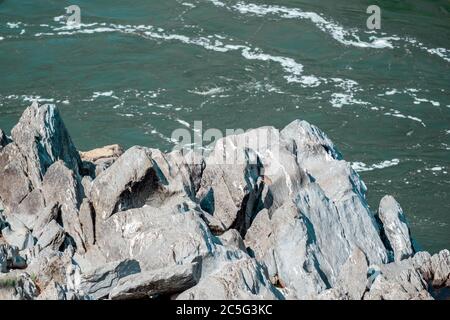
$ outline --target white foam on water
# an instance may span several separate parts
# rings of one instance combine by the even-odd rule
[[[219,87],[215,87],[215,88],[208,89],[205,91],[200,91],[196,89],[194,90],[188,90],[188,92],[202,96],[214,96],[218,94],[222,93],[225,91],[224,88]]]
[[[394,166],[396,166],[400,163],[400,159],[395,158],[391,160],[386,160],[381,162],[370,165],[368,165],[363,162],[352,162],[351,165],[354,170],[358,172],[365,172],[369,171],[378,170]]]
[[[223,7],[241,14],[248,14],[258,16],[276,15],[279,17],[289,19],[302,19],[309,20],[322,31],[328,34],[334,39],[343,45],[361,48],[384,49],[391,49],[395,48],[394,43],[403,42],[404,44],[411,45],[428,53],[439,57],[445,61],[450,63],[450,50],[445,48],[429,48],[422,43],[411,37],[400,37],[396,35],[377,37],[379,36],[369,36],[370,42],[361,40],[358,34],[359,30],[355,28],[347,29],[331,19],[324,18],[322,15],[314,12],[306,12],[299,8],[291,8],[282,6],[274,5],[256,4],[239,1],[234,5],[228,6],[223,2],[215,0],[210,0],[211,3],[219,7]],[[366,31],[369,34],[377,34],[376,30]],[[384,32],[380,35],[386,35]]]
[[[196,8],[196,6],[194,4],[186,2],[183,2],[182,5],[188,7],[192,8]]]
[[[412,98],[414,98],[414,102],[413,103],[417,105],[417,104],[426,103],[428,102],[432,104],[433,106],[438,107],[440,106],[440,103],[436,101],[427,99],[425,98],[419,98],[415,96]]]
[[[177,119],[174,120],[181,124],[187,127],[188,128],[190,128],[190,124],[188,122],[177,118]]]
[[[322,31],[327,33],[337,41],[347,46],[353,46],[363,48],[393,48],[392,40],[398,40],[398,37],[386,37],[378,38],[374,36],[371,37],[371,42],[362,41],[354,31],[346,30],[345,28],[331,20],[325,18],[314,12],[306,12],[298,8],[291,8],[275,5],[260,5],[251,3],[239,2],[231,6],[227,6],[222,2],[214,0],[210,0],[210,2],[217,6],[224,7],[242,14],[250,14],[258,16],[276,15],[283,18],[292,19],[304,19],[309,20]]]
[[[409,115],[405,115],[401,113],[401,112],[397,110],[391,109],[394,112],[385,112],[384,115],[389,116],[400,118],[408,119],[421,123],[422,126],[426,127],[426,125],[423,121],[422,119]]]

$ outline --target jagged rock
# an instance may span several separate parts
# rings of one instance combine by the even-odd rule
[[[17,207],[29,193],[32,187],[27,172],[27,165],[26,160],[16,145],[12,143],[0,150],[0,182],[0,198],[6,210],[6,213],[12,213]],[[3,183],[7,181],[9,183]]]
[[[91,191],[92,185],[92,181],[93,181],[91,177],[89,176],[84,176],[81,181],[81,182],[85,195],[89,195]]]
[[[97,218],[105,220],[116,212],[138,207],[142,207],[157,184],[157,174],[153,168],[150,149],[138,147],[133,147],[128,150],[109,168],[101,173],[93,182],[90,194],[90,199],[96,212]]]
[[[35,284],[31,278],[27,273],[23,273],[16,276],[6,275],[8,276],[0,276],[0,300],[31,300],[38,296],[38,290]]]
[[[345,296],[350,300],[360,300],[363,296],[366,290],[368,283],[367,277],[368,265],[366,257],[364,253],[359,248],[355,248],[355,249],[346,262],[342,267],[336,281],[336,288]]]
[[[246,248],[243,240],[239,232],[235,229],[231,229],[219,236],[219,238],[223,245],[225,245],[233,247],[241,250],[246,252]]]
[[[33,229],[32,234],[36,239],[39,239],[42,233],[46,227],[52,220],[56,220],[57,219],[60,212],[60,206],[58,203],[54,203],[45,207],[40,213],[33,225]]]
[[[170,295],[182,292],[197,284],[198,280],[200,276],[201,264],[197,262],[194,263],[181,265],[177,265],[151,271],[147,271],[122,278],[112,290],[109,296],[110,299],[117,300],[150,298],[148,297]]]
[[[235,227],[243,236],[250,225],[250,224],[260,205],[259,200],[263,186],[263,180],[261,176],[262,167],[257,154],[252,149],[246,148],[253,142],[253,133],[244,135],[234,135],[223,138],[217,141],[212,151],[205,161],[206,165],[201,178],[200,187],[196,195],[200,202],[202,209],[209,213],[221,222],[224,227],[222,232]],[[256,135],[261,132],[265,134],[264,129],[257,129],[254,133]]]
[[[78,250],[85,250],[84,237],[78,212],[83,194],[80,183],[74,175],[73,171],[66,167],[62,161],[57,161],[49,167],[44,177],[42,189],[47,203],[58,203],[60,207],[61,222],[64,229],[74,240]]]
[[[3,147],[4,147],[10,142],[9,139],[4,132],[0,129],[0,152]]]
[[[432,299],[432,298],[427,289],[427,285],[420,273],[414,269],[394,270],[387,272],[386,269],[383,273],[377,276],[371,286],[369,291],[364,295],[364,299],[369,300],[399,300]]]
[[[20,256],[18,248],[7,244],[0,244],[0,273],[6,273],[10,269],[23,269],[27,266],[26,262],[24,258]]]
[[[27,175],[30,179],[32,184],[35,189],[40,187],[43,178],[47,170],[52,164],[58,160],[62,160],[69,169],[79,176],[79,170],[81,163],[79,155],[75,148],[58,111],[54,105],[40,105],[33,101],[32,105],[25,110],[16,126],[12,129],[11,134],[13,142],[18,148],[21,154],[26,157],[27,171]]]
[[[8,226],[0,231],[1,232],[5,241],[12,246],[18,247],[19,251],[29,248],[34,246],[34,240],[31,231],[18,219],[14,216],[10,216],[8,219]]]
[[[269,282],[265,269],[254,259],[244,258],[237,260],[226,261],[219,264],[214,271],[210,272],[207,276],[203,276],[197,285],[185,291],[176,297],[181,300],[244,300],[249,299],[254,300],[265,299],[263,300],[283,299],[283,295]]]
[[[36,276],[36,281],[40,284],[41,288],[45,288],[53,281],[62,284],[66,284],[67,280],[66,270],[68,266],[72,264],[72,260],[71,255],[68,251],[64,252],[56,251],[49,247],[39,252],[39,254],[31,260],[27,268],[27,272]]]
[[[156,206],[164,205],[168,201],[175,203],[179,202],[183,198],[189,198],[195,179],[191,174],[194,170],[185,159],[179,152],[174,152],[167,155],[158,150],[140,147],[132,147],[116,160],[113,165],[99,175],[93,182],[90,197],[98,219],[105,220],[116,212],[141,207],[146,204]]]
[[[115,161],[119,157],[123,154],[123,150],[121,146],[114,144],[115,145],[110,145],[84,152],[79,152],[84,167],[90,176],[94,177],[99,175],[103,171],[112,165]]]
[[[13,212],[15,217],[21,220],[29,229],[33,229],[36,222],[39,218],[45,208],[45,200],[43,195],[40,189],[34,189],[25,197]]]
[[[174,207],[162,207],[156,208],[148,206],[141,208],[119,212],[110,217],[102,224],[98,226],[97,239],[97,244],[101,251],[110,261],[131,258],[139,260],[142,270],[158,269],[176,264],[189,263],[198,257],[204,256],[212,252],[216,241],[205,224],[194,209],[189,207],[186,202]]]
[[[79,213],[79,217],[82,229],[84,236],[84,243],[89,246],[95,244],[95,215],[91,204],[87,198],[84,198],[80,207]]]
[[[55,251],[59,249],[64,241],[65,233],[63,228],[54,220],[52,220],[45,226],[36,244],[38,246],[42,249],[48,247],[52,248]]]
[[[279,133],[276,129],[268,128],[267,136],[273,136],[267,151],[263,148],[256,150],[260,156],[264,170],[265,187],[262,193],[262,201],[266,210],[259,211],[245,237],[245,242],[250,252],[267,265],[270,278],[276,278],[288,289],[291,298],[311,298],[327,288],[336,284],[336,278],[355,247],[360,247],[370,263],[382,263],[388,261],[387,252],[378,234],[379,227],[364,198],[365,186],[347,162],[340,160],[340,155],[336,148],[321,131],[305,122],[294,121]]]
[[[440,296],[442,288],[450,287],[450,253],[445,250],[432,256],[424,252],[415,253],[401,207],[390,196],[382,199],[377,218],[370,210],[365,197],[366,187],[358,175],[342,157],[333,142],[318,128],[303,121],[294,121],[281,131],[269,126],[220,139],[206,158],[194,152],[175,151],[167,153],[145,147],[134,147],[123,153],[115,146],[80,154],[82,162],[55,107],[34,103],[24,113],[9,139],[0,129],[0,268],[13,278],[7,289],[0,289],[0,297],[29,299],[36,298],[38,291],[33,289],[34,282],[39,283],[40,299],[78,299],[162,297],[189,299],[427,299]],[[25,268],[27,273],[34,276],[31,282],[15,268]],[[129,259],[139,263],[139,271]]]
[[[370,291],[365,294],[364,299],[392,299],[396,300],[413,299],[432,299],[430,292],[443,287],[449,287],[450,283],[450,254],[447,249],[440,252],[432,256],[426,252],[419,252],[410,258],[383,265],[372,267],[375,279],[370,287]]]
[[[113,144],[115,145],[109,145],[99,148],[84,152],[80,151],[80,156],[82,161],[86,161],[95,162],[101,159],[116,158],[117,158],[123,154],[123,150],[121,146],[117,144]]]
[[[409,228],[407,224],[405,216],[402,209],[396,200],[391,196],[386,196],[381,199],[378,214],[379,218],[383,225],[383,229],[388,248],[392,249],[395,261],[399,261],[412,256],[414,252],[411,241]]]
[[[53,281],[51,281],[47,286],[39,295],[36,300],[67,300],[66,296],[65,289],[60,283]]]
[[[436,254],[431,257],[431,271],[433,276],[432,279],[432,285],[435,287],[445,287],[450,288],[450,254],[449,250],[443,250]]]
[[[120,280],[125,277],[128,278],[132,275],[140,272],[141,270],[138,262],[135,260],[124,259],[126,260],[111,262],[89,271],[81,275],[81,279],[79,289],[85,294],[95,299],[103,298],[108,296],[112,290],[120,286]]]

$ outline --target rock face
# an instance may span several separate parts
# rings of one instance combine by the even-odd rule
[[[151,299],[155,298],[192,299],[423,299],[442,298],[443,289],[450,287],[450,253],[446,249],[434,255],[424,252],[415,252],[404,212],[392,196],[384,196],[376,214],[371,211],[365,198],[366,186],[325,133],[307,122],[296,120],[280,131],[272,127],[265,127],[219,139],[206,155],[179,151],[164,153],[156,149],[136,146],[124,151],[117,144],[80,153],[75,148],[56,107],[33,103],[24,113],[9,137],[0,129],[0,299]]]
[[[412,246],[409,229],[408,225],[407,225],[405,216],[400,206],[392,196],[384,196],[381,200],[378,212],[379,217],[383,225],[386,243],[388,248],[391,248],[393,254],[396,261],[399,261],[414,255],[414,250]]]

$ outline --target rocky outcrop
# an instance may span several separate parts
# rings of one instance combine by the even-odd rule
[[[391,250],[395,260],[399,261],[414,255],[414,250],[412,244],[408,224],[407,226],[406,218],[398,202],[391,196],[384,196],[381,200],[378,212],[378,216],[382,223],[384,239],[387,247]]]
[[[109,298],[114,300],[137,299],[153,297],[168,296],[182,292],[196,285],[201,272],[199,263],[193,262],[195,263],[178,265],[149,271],[145,271],[141,273],[132,275],[122,278],[114,289],[109,293]]]
[[[135,146],[125,151],[114,145],[83,152],[76,150],[55,106],[33,103],[24,113],[8,138],[0,129],[0,297],[7,299],[147,299],[151,298],[194,299],[423,299],[442,298],[443,289],[450,287],[450,254],[446,249],[435,255],[415,251],[404,212],[392,196],[386,196],[381,200],[378,212],[371,212],[365,197],[366,186],[325,133],[307,122],[296,120],[281,130],[265,127],[219,139],[206,155],[180,151],[164,153],[157,149]]]

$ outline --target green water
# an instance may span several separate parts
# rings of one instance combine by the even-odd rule
[[[339,147],[347,161],[353,162],[369,188],[369,202],[374,210],[383,194],[393,194],[402,205],[412,226],[413,234],[423,248],[434,252],[450,245],[450,50],[450,1],[363,1],[309,0],[255,1],[251,2],[195,0],[137,1],[50,1],[2,0],[0,6],[0,126],[8,132],[32,99],[54,103],[59,107],[77,147],[82,150],[117,142],[127,147],[137,144],[170,150],[173,146],[170,138],[173,130],[192,125],[195,120],[202,120],[204,129],[250,128],[266,125],[281,127],[298,118],[307,120],[323,129]],[[372,33],[366,27],[366,8],[373,3],[381,7],[382,29]],[[66,28],[64,20],[65,7],[72,4],[80,5],[82,26],[77,29]]]

